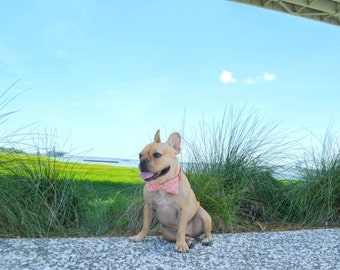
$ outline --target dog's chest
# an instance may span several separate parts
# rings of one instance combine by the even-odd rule
[[[177,207],[177,202],[176,198],[177,196],[173,194],[170,194],[162,190],[159,190],[159,192],[153,196],[151,203],[152,207],[157,211],[162,211],[168,209],[176,209]]]
[[[156,196],[155,195],[151,201],[151,205],[152,207],[155,211],[159,221],[164,225],[171,227],[176,227],[178,224],[178,216],[180,205],[179,207],[177,195],[170,194],[163,191],[159,191],[159,192]]]

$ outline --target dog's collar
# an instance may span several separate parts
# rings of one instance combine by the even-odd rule
[[[179,190],[179,186],[178,181],[180,180],[182,173],[182,168],[180,167],[179,173],[173,178],[168,180],[163,183],[157,183],[159,182],[152,183],[148,183],[146,186],[147,190],[151,192],[156,191],[160,189],[162,189],[167,192],[173,194],[178,194]]]

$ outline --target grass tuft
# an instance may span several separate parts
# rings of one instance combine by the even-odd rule
[[[294,222],[304,226],[315,226],[321,225],[325,226],[337,224],[340,224],[340,146],[336,136],[332,135],[332,131],[328,130],[323,140],[319,140],[320,147],[312,147],[310,152],[306,156],[304,164],[304,168],[301,172],[301,180],[291,187],[287,193],[288,200],[291,204],[287,204],[287,214],[285,218],[287,222]]]
[[[192,141],[186,142],[189,153],[188,175],[193,188],[202,205],[213,217],[215,231],[223,232],[244,230],[258,223],[277,223],[282,217],[283,213],[279,212],[277,204],[281,199],[283,184],[273,177],[274,168],[286,158],[284,154],[290,145],[283,134],[278,129],[278,125],[264,121],[262,117],[254,111],[246,112],[245,108],[240,111],[231,110],[225,112],[220,122],[202,123],[199,131]]]
[[[82,211],[85,191],[80,189],[73,177],[72,170],[65,170],[62,163],[58,166],[55,158],[49,158],[38,155],[26,155],[2,154],[0,157],[2,165],[1,167],[2,177],[0,181],[0,236],[8,236],[43,237],[57,235],[67,236],[73,229],[79,226],[79,218]]]

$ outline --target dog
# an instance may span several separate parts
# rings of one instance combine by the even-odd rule
[[[160,136],[159,129],[154,136],[154,141],[146,146],[139,155],[139,169],[141,172],[140,177],[145,181],[144,192],[143,226],[141,230],[138,234],[131,238],[132,241],[139,242],[144,240],[155,212],[161,224],[161,234],[167,241],[176,242],[176,246],[175,250],[178,252],[188,252],[197,238],[204,233],[204,238],[201,245],[210,245],[212,242],[212,236],[211,232],[212,226],[212,221],[210,216],[205,209],[200,206],[187,178],[184,174],[178,162],[176,157],[180,152],[181,137],[179,133],[175,132],[170,135],[166,143],[161,143]]]

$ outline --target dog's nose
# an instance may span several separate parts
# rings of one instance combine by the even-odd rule
[[[143,165],[147,164],[148,160],[145,158],[144,158],[140,160],[140,165]]]
[[[144,158],[140,160],[139,169],[142,171],[147,171],[147,169],[148,159],[146,158]]]

